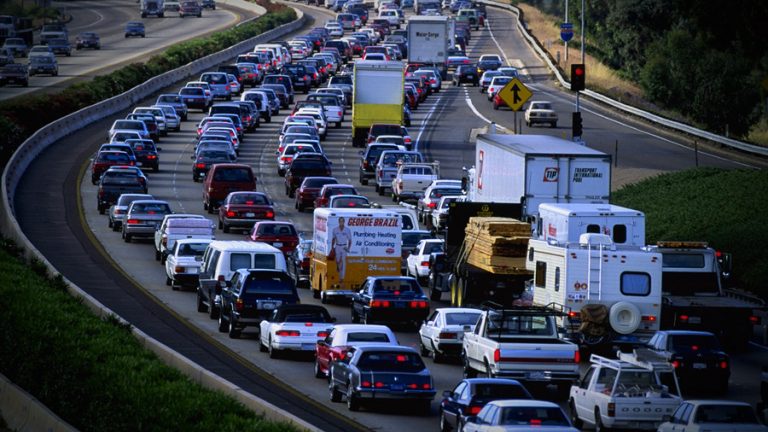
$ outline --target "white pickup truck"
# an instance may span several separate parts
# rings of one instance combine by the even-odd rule
[[[412,199],[418,200],[422,197],[426,188],[435,180],[439,179],[439,162],[431,163],[404,163],[399,165],[395,178],[391,181],[392,194],[393,200],[397,202]]]
[[[554,305],[544,307],[538,306],[485,309],[472,333],[466,333],[463,341],[462,352],[464,367],[464,376],[472,378],[481,373],[489,377],[497,377],[510,378],[532,384],[556,384],[559,392],[565,393],[579,377],[579,346],[559,338],[555,317],[566,312]]]
[[[586,423],[593,425],[597,431],[610,429],[645,430],[656,430],[667,416],[671,416],[682,402],[674,367],[662,356],[648,349],[638,349],[631,353],[620,353],[617,360],[609,359],[593,354],[590,358],[592,365],[579,382],[570,389],[569,406],[574,426],[580,428]]]

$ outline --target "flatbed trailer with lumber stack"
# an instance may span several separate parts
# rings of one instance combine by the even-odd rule
[[[435,265],[435,270],[430,277],[430,284],[432,299],[438,298],[442,292],[450,292],[452,306],[478,305],[486,301],[491,301],[504,305],[513,305],[522,295],[528,282],[532,277],[532,272],[525,269],[525,259],[528,241],[531,234],[530,224],[512,218],[490,217],[472,217],[466,225],[464,237],[460,247],[454,253],[455,259],[447,253],[438,259],[442,265]],[[446,271],[439,275],[435,274],[441,268]]]

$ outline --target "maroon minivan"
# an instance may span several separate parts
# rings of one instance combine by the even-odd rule
[[[256,191],[256,178],[250,166],[245,164],[235,164],[226,163],[212,165],[206,174],[203,186],[203,207],[210,213],[214,213],[225,199],[229,193],[239,191]]]

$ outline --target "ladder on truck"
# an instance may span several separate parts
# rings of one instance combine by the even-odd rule
[[[602,293],[602,289],[601,285],[603,268],[603,256],[605,245],[601,243],[597,244],[588,243],[587,246],[588,261],[587,290],[587,300],[601,300]]]

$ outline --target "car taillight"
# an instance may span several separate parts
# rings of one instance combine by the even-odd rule
[[[496,349],[494,352],[494,362],[499,362],[501,359],[501,354],[500,349]]]
[[[236,212],[229,210],[231,211],[227,211],[226,214],[227,217],[232,218],[236,216]]]
[[[370,381],[362,381],[361,383],[361,387],[366,388],[370,388],[372,385]]]
[[[681,322],[687,322],[689,318],[689,316],[687,315],[679,315],[678,318]]]
[[[390,302],[385,300],[384,301],[378,300],[371,300],[369,304],[370,307],[383,307],[385,308],[390,307]]]
[[[280,330],[276,332],[277,337],[278,336],[289,337],[296,337],[300,336],[300,332],[295,330]]]
[[[727,361],[722,361],[719,363],[719,367],[722,369],[727,369],[728,367],[729,366]]]
[[[432,209],[436,208],[436,204],[435,202],[431,202],[427,204],[427,208],[428,206],[431,210]]]
[[[608,403],[607,412],[608,417],[615,417],[615,403],[611,402],[612,403]]]
[[[274,212],[270,211],[268,211],[265,213],[265,217],[270,219],[273,218],[274,218]]]
[[[203,163],[198,163],[194,166],[199,169],[204,169],[206,165]]]
[[[409,305],[412,308],[426,308],[429,306],[427,301],[411,301]]]
[[[157,156],[155,155],[146,155],[147,159],[152,160],[157,159]]]
[[[362,164],[363,166],[363,168],[369,168],[369,162],[366,160],[364,160]]]
[[[328,337],[329,333],[328,331],[321,331],[317,332],[317,337],[320,338],[324,338]]]
[[[174,272],[177,273],[182,273],[186,271],[185,267],[177,266],[175,267],[174,268]]]
[[[225,87],[225,88],[227,91],[231,91],[231,85],[229,84],[228,83]]]
[[[681,364],[682,363],[678,360],[673,360],[670,362],[674,369],[675,368],[679,368]]]
[[[642,316],[642,321],[655,322],[656,320],[656,316],[652,315],[648,315],[646,316]]]
[[[167,246],[168,240],[167,236],[164,235],[162,239],[161,238],[161,243],[163,246]]]
[[[289,162],[292,161],[292,156],[283,156],[282,158],[281,156],[281,161],[285,162]]]
[[[457,337],[457,333],[451,332],[441,332],[438,337],[441,339],[456,339]]]
[[[467,407],[467,414],[472,416],[476,415],[481,411],[483,407],[481,406],[471,406]]]
[[[761,318],[753,315],[749,317],[749,319],[750,323],[754,325],[760,325],[761,323]]]
[[[135,219],[129,219],[125,222],[130,225],[136,224],[139,224],[140,222],[139,220]]]

